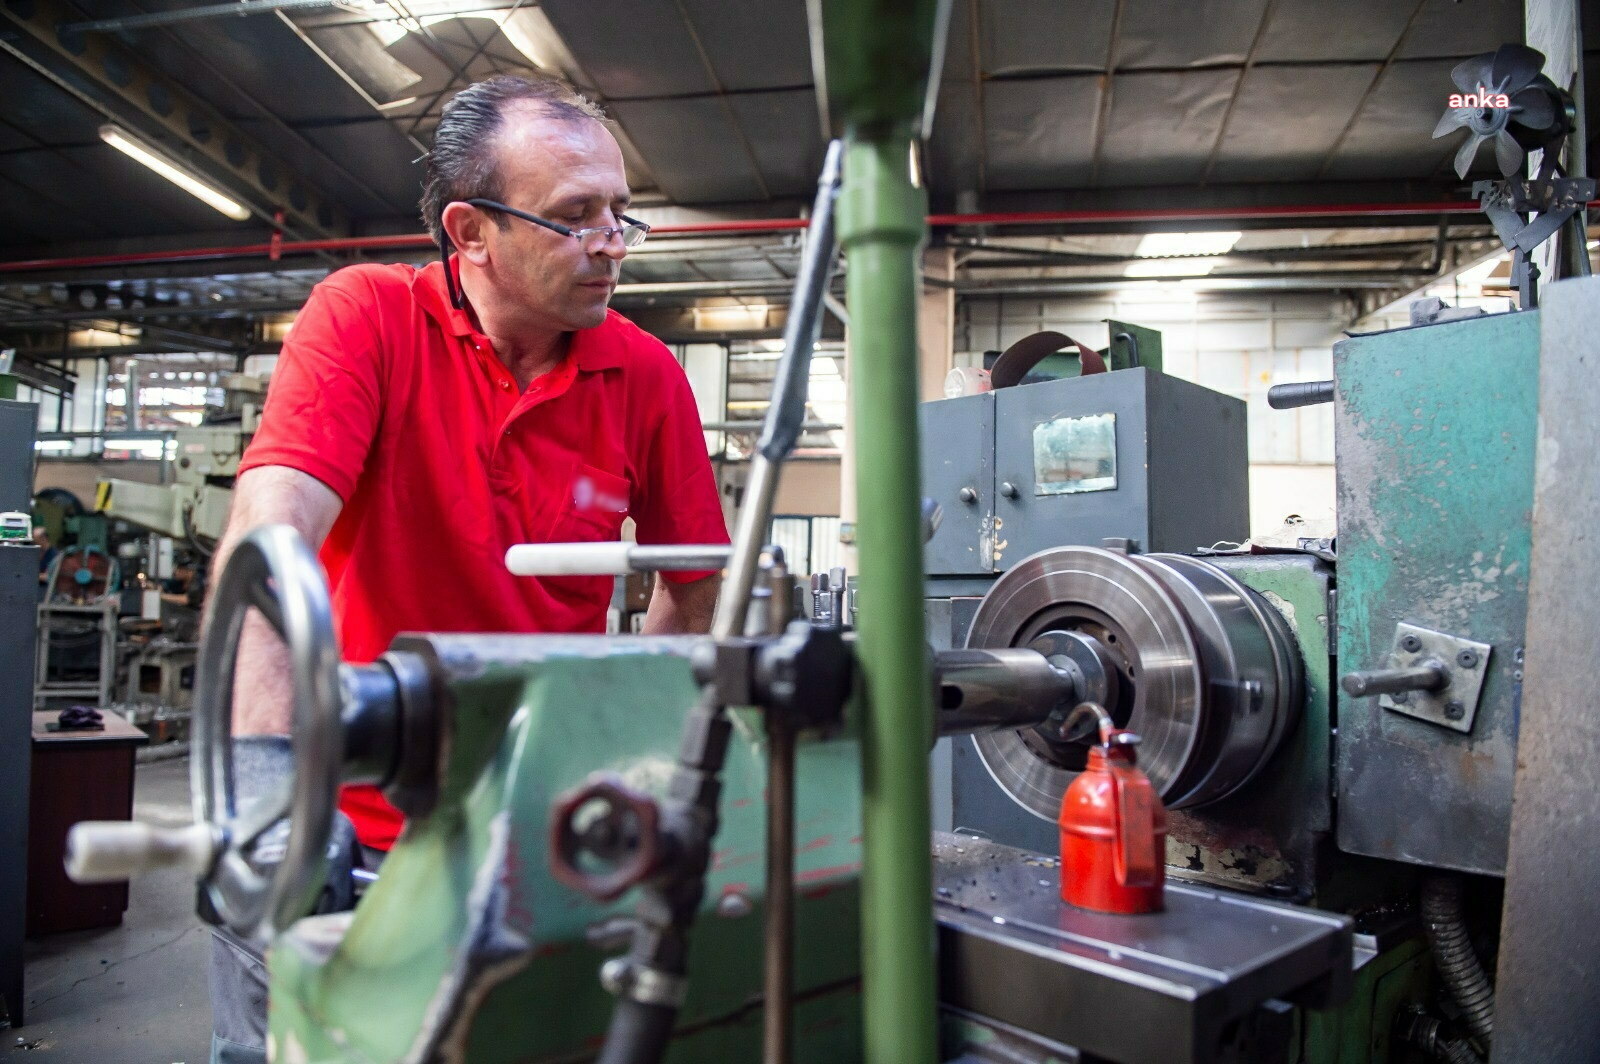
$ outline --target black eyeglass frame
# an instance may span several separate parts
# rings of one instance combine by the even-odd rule
[[[608,243],[612,233],[622,235],[629,229],[640,229],[647,236],[651,229],[648,224],[623,214],[616,215],[626,225],[618,226],[607,226],[576,229],[520,210],[500,202],[482,198],[473,198],[459,201],[478,208],[502,212],[550,230],[560,235],[573,237],[581,242],[587,234],[604,232]],[[441,224],[440,235],[440,251],[450,303],[456,309],[464,309],[465,302],[449,263],[451,243]],[[624,246],[638,246],[628,244],[624,238]]]

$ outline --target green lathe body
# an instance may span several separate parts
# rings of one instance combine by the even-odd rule
[[[549,816],[553,798],[602,770],[659,799],[667,782],[685,715],[698,693],[680,640],[476,636],[410,640],[435,655],[447,676],[452,726],[439,802],[431,814],[410,824],[355,912],[306,919],[278,938],[270,948],[272,1060],[280,1062],[378,1062],[466,1060],[479,1064],[584,1059],[598,1048],[614,1001],[596,978],[609,949],[590,940],[607,921],[632,915],[634,896],[599,905],[549,877]],[[860,1053],[859,958],[860,772],[854,741],[801,744],[798,756],[797,860],[796,1061],[856,1060]],[[760,1052],[765,762],[751,732],[736,730],[723,776],[722,817],[703,911],[695,926],[689,990],[670,1061],[757,1060]]]

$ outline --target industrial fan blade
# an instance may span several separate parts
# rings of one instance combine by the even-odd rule
[[[1435,128],[1432,137],[1436,139],[1446,136],[1458,129],[1466,127],[1470,120],[1468,115],[1463,109],[1451,108],[1444,113]]]
[[[1516,176],[1520,170],[1525,157],[1524,150],[1507,130],[1501,129],[1493,138],[1496,160],[1502,175],[1508,178]]]
[[[1496,53],[1487,53],[1462,60],[1451,72],[1452,81],[1464,93],[1477,93],[1481,87],[1487,87],[1492,77],[1492,68]]]
[[[1542,71],[1546,57],[1536,49],[1520,44],[1504,44],[1498,48],[1492,57],[1491,71],[1494,91],[1512,95],[1532,84]]]
[[[1557,113],[1548,93],[1539,86],[1535,85],[1524,89],[1511,98],[1512,121],[1533,131],[1542,132],[1549,129],[1556,123]]]
[[[1475,159],[1479,147],[1485,139],[1475,134],[1470,134],[1455,154],[1454,168],[1460,178],[1465,179]]]

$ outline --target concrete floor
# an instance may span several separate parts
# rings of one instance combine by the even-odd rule
[[[207,982],[211,934],[193,913],[194,883],[181,872],[169,870],[139,878],[131,884],[129,908],[119,928],[48,936],[28,942],[25,976],[28,1025],[0,1031],[0,1051],[8,1060],[90,1064],[203,1064],[209,1059],[210,1015]],[[138,765],[135,788],[135,818],[152,823],[176,825],[190,822],[187,758]]]

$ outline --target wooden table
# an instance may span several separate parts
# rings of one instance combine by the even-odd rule
[[[149,740],[145,734],[115,713],[102,709],[104,730],[50,731],[58,716],[57,711],[33,712],[27,890],[27,932],[30,936],[120,924],[128,903],[128,883],[81,886],[68,879],[62,866],[68,829],[81,820],[128,820],[132,819],[135,749]]]

